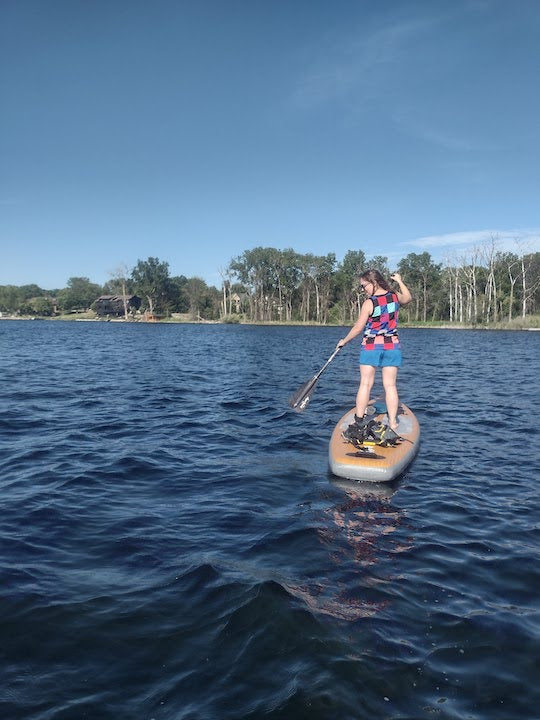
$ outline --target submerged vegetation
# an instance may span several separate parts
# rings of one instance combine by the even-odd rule
[[[125,297],[137,295],[142,303],[136,316],[197,321],[332,324],[348,324],[356,319],[363,299],[358,282],[358,275],[371,266],[389,276],[388,258],[381,256],[367,258],[362,250],[349,250],[340,263],[333,252],[323,256],[298,253],[291,249],[256,247],[233,259],[222,273],[221,289],[208,285],[200,277],[170,276],[168,263],[153,257],[138,261],[134,269],[120,268],[103,287],[95,284],[85,277],[72,277],[63,289],[44,290],[36,285],[16,286],[0,286],[0,312],[3,316],[64,317],[83,313],[90,318],[98,298],[109,295],[124,297],[125,316],[129,317]],[[403,276],[413,295],[413,302],[402,309],[401,322],[408,325],[507,328],[537,327],[540,310],[540,253],[525,253],[517,242],[518,252],[500,252],[494,237],[490,242],[460,257],[449,258],[443,263],[434,263],[429,253],[411,253],[399,261],[395,267]]]

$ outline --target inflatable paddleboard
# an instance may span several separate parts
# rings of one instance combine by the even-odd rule
[[[351,443],[342,438],[342,434],[354,421],[355,408],[348,411],[338,422],[331,437],[329,448],[329,461],[331,472],[338,476],[351,480],[374,482],[382,482],[391,481],[404,471],[414,458],[418,450],[420,435],[419,423],[411,410],[401,403],[398,415],[398,427],[396,432],[404,440],[396,446],[385,447],[378,445],[364,444],[362,449],[358,449]],[[376,420],[387,423],[388,417],[385,412],[371,416]]]

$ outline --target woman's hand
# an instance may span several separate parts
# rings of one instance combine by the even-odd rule
[[[412,301],[412,296],[409,290],[403,281],[400,274],[396,272],[391,275],[391,279],[395,281],[399,286],[399,290],[396,294],[401,305],[405,305]]]
[[[339,340],[336,346],[336,349],[339,349],[343,347],[346,343],[345,338],[341,338],[343,339]]]

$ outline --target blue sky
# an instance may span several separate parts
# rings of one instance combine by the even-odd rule
[[[515,249],[517,238],[528,251],[540,251],[540,3],[535,0],[383,0],[192,0],[2,0],[0,7],[0,284],[36,284],[48,289],[65,286],[70,276],[84,276],[102,284],[116,267],[153,256],[169,262],[171,275],[198,276],[219,287],[221,269],[245,250],[259,245],[322,254],[361,249],[368,255],[388,255],[391,268],[407,253],[429,251],[437,262],[494,236],[502,249]]]

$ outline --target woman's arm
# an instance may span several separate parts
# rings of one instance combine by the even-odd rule
[[[353,339],[363,332],[365,326],[370,315],[373,311],[373,303],[370,299],[366,299],[363,304],[358,319],[347,335],[338,342],[336,347],[341,348]]]
[[[400,290],[395,294],[397,294],[400,305],[405,305],[412,301],[412,296],[409,290],[403,281],[399,273],[395,273],[390,276],[398,285]]]

